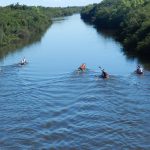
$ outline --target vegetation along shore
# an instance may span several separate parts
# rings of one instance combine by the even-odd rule
[[[81,14],[82,19],[93,24],[98,28],[103,29],[110,29],[115,31],[115,33],[117,40],[121,41],[126,51],[130,53],[130,52],[135,54],[137,55],[141,55],[150,56],[150,1],[148,0],[103,0],[101,3],[97,4],[90,5],[83,8]]]
[[[67,16],[80,11],[82,7],[75,7],[57,8],[53,8],[47,7],[47,8],[39,6],[38,7],[34,6],[19,5],[18,3],[14,5],[13,4],[5,7],[0,7],[0,57],[4,56],[8,53],[16,49],[24,46],[27,44],[31,43],[36,40],[40,38],[47,29],[52,23],[52,18],[56,17]]]

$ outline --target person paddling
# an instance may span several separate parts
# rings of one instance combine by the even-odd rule
[[[137,74],[143,74],[143,68],[139,65],[138,64],[136,71]]]
[[[100,68],[102,72],[101,77],[107,79],[105,78],[109,78],[109,74],[103,69],[100,67],[98,68]]]
[[[103,68],[102,72],[102,76],[101,74],[102,78],[109,78],[109,75]]]
[[[25,60],[25,56],[21,61],[20,64],[23,65],[27,63],[26,58]]]
[[[78,69],[78,70],[83,71],[87,70],[86,69],[86,64],[84,62]]]

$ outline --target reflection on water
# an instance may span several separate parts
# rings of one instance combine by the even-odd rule
[[[40,33],[35,36],[33,36],[30,38],[23,41],[20,41],[20,43],[18,43],[14,45],[15,44],[11,45],[11,44],[4,47],[0,47],[0,59],[2,60],[3,59],[8,55],[12,53],[15,53],[17,51],[21,51],[23,48],[24,47],[26,46],[27,47],[31,44],[35,44],[41,41],[41,39],[44,34],[44,32],[47,30],[43,31],[43,33]]]
[[[138,63],[138,64],[142,64],[146,70],[150,70],[150,59],[149,55],[144,55],[140,54],[142,55],[137,55],[136,53],[127,51],[126,50],[122,50],[123,54],[125,55],[126,59],[134,61],[136,58]]]
[[[31,45],[22,49],[22,51],[15,52],[8,55],[6,59],[3,59],[2,65],[7,65],[12,64],[21,59],[20,57],[26,57],[30,63],[30,67],[34,70],[41,73],[42,75],[60,73],[73,71],[75,67],[76,68],[82,63],[86,63],[89,69],[98,70],[98,66],[102,67],[112,74],[128,74],[132,72],[136,67],[136,60],[131,62],[127,60],[121,52],[122,46],[117,42],[115,42],[113,38],[105,38],[102,34],[98,34],[96,30],[91,26],[86,24],[81,20],[79,15],[75,15],[71,17],[66,17],[65,20],[59,20],[57,19],[55,23],[51,26],[43,37],[40,43]]]
[[[10,54],[1,61],[0,82],[0,149],[8,150],[17,149],[48,149],[77,150],[82,149],[86,150],[111,149],[149,149],[150,145],[149,141],[150,137],[150,114],[149,116],[150,108],[149,100],[150,98],[150,72],[145,70],[144,75],[136,75],[133,72],[137,64],[136,60],[128,61],[121,51],[122,46],[111,38],[106,38],[102,35],[97,33],[95,29],[81,21],[79,15],[74,15],[58,22],[58,19],[46,33],[39,43],[34,44],[24,48],[20,51]],[[110,72],[110,80],[105,80],[99,78],[100,70],[96,68],[100,65]],[[80,73],[74,70],[85,61],[89,69],[85,73]],[[20,66],[16,63],[25,55],[29,63],[24,66]]]
[[[121,48],[121,52],[122,52],[126,59],[126,60],[133,61],[137,61],[138,64],[142,64],[145,68],[146,70],[150,70],[150,57],[148,55],[144,55],[142,54],[138,55],[137,53],[133,51],[127,50],[125,48]],[[102,29],[97,28],[99,27],[95,27],[96,31],[97,29],[98,34],[102,35],[103,37],[107,39],[108,37],[108,39],[112,38],[117,40],[117,38],[115,34],[115,30],[110,30],[106,29],[108,30]]]

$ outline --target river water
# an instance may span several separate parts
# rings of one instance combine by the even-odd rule
[[[111,37],[96,31],[95,27],[85,24],[80,18],[79,14],[67,17],[55,19],[53,25],[49,28],[40,41],[11,53],[1,60],[0,83],[0,150],[39,149],[83,150],[126,149],[150,149],[150,72],[145,69],[144,75],[140,76],[133,73],[138,63],[137,59],[128,59],[122,52],[122,46]],[[110,79],[104,80],[98,77],[100,73],[98,66],[105,68],[110,74]],[[80,73],[75,70],[79,65],[85,62],[88,68],[86,72]],[[29,63],[22,67],[15,64],[25,56]]]

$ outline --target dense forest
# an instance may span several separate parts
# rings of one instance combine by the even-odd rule
[[[124,46],[126,51],[131,52],[133,52],[140,55],[145,54],[150,56],[150,0],[104,0],[99,4],[95,4],[87,6],[82,9],[81,16],[84,20],[94,24],[97,27],[101,29],[111,29],[115,31],[116,37],[118,40],[122,42]]]
[[[36,39],[41,37],[41,36],[52,23],[52,18],[55,17],[66,16],[80,11],[81,9],[80,7],[76,7],[56,8],[51,8],[47,7],[47,8],[39,6],[40,7],[31,6],[21,5],[17,4],[4,7],[0,7],[0,56],[2,57],[8,53],[9,52],[32,42],[34,40],[38,40]]]

